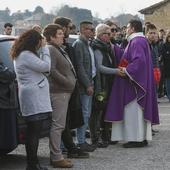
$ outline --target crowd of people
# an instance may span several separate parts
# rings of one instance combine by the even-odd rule
[[[69,34],[72,33],[73,24],[71,19],[64,17],[56,17],[53,23],[47,25],[42,29],[39,25],[35,25],[30,29],[21,34],[15,41],[11,50],[11,57],[14,63],[15,75],[1,63],[0,72],[0,93],[5,92],[7,82],[10,87],[17,78],[19,105],[22,115],[25,120],[27,125],[26,142],[25,146],[27,157],[27,163],[26,170],[48,170],[39,164],[37,153],[39,142],[39,135],[42,127],[42,123],[51,113],[51,126],[49,140],[50,164],[55,168],[72,168],[73,164],[70,159],[64,158],[62,151],[67,150],[67,158],[89,158],[89,152],[93,152],[98,148],[104,148],[112,144],[116,144],[120,141],[123,141],[123,148],[135,148],[147,146],[153,135],[153,125],[159,124],[159,118],[157,98],[166,95],[170,101],[170,32],[165,33],[162,28],[159,32],[153,23],[145,23],[144,28],[141,21],[137,20],[130,20],[127,25],[121,31],[116,24],[111,21],[98,24],[95,28],[92,22],[88,21],[83,21],[80,23],[79,36],[72,44],[68,42]],[[0,104],[1,113],[10,114],[10,110],[8,105]],[[86,132],[89,128],[91,143],[87,143]],[[72,135],[72,128],[76,131],[77,140],[75,142]],[[6,99],[0,98],[1,104]],[[6,27],[12,28],[11,24]]]

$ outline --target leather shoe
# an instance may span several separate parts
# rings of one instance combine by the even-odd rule
[[[109,142],[107,141],[100,141],[102,142],[98,142],[97,145],[98,148],[107,148],[109,146]]]
[[[79,148],[75,148],[71,149],[69,152],[68,150],[67,157],[70,158],[89,158],[89,153],[85,152]]]
[[[147,140],[145,140],[141,142],[128,142],[124,144],[123,145],[124,148],[135,148],[144,147],[148,145],[148,144]]]
[[[65,159],[61,159],[63,160],[53,161],[51,160],[50,162],[54,169],[55,168],[72,168],[73,166],[73,165],[70,160]]]
[[[114,145],[118,143],[118,141],[110,141],[109,145],[110,143],[110,145]]]
[[[49,169],[45,167],[41,167],[40,164],[36,164],[34,165],[27,165],[27,166],[26,170],[47,170]]]
[[[78,145],[82,151],[87,152],[92,152],[98,147],[95,145],[91,145],[86,142],[82,144],[78,144]]]

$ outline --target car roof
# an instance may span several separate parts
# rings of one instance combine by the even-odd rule
[[[11,35],[1,35],[0,33],[0,42],[7,41],[14,40],[18,37]]]
[[[68,38],[68,43],[72,44],[77,38],[78,40],[79,35],[76,35],[70,34]]]

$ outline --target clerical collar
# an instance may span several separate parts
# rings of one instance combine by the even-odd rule
[[[128,36],[127,41],[128,39],[128,42],[134,38],[137,37],[145,37],[143,33],[144,32],[140,32],[136,33],[132,33],[132,34]]]

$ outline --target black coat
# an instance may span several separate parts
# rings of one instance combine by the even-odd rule
[[[165,78],[170,78],[170,43],[166,42],[163,46],[162,51],[162,57],[164,68],[164,72]]]
[[[14,72],[10,70],[1,63],[0,64],[0,108],[5,109],[10,109],[17,108],[18,106],[17,96],[17,92],[15,78],[15,74]]]
[[[67,121],[65,122],[67,122],[70,129],[73,129],[81,127],[84,123],[83,118],[82,108],[80,100],[80,95],[79,86],[78,82],[77,82],[74,90],[71,96],[69,103],[67,117]],[[71,60],[74,67],[76,66],[75,61],[75,60],[74,50],[71,44],[67,43],[64,44],[66,48],[65,50],[68,54],[68,55]]]
[[[18,104],[16,86],[15,77],[15,73],[12,71],[11,71],[1,63],[0,64],[0,155],[3,154],[7,153],[11,151],[16,148],[18,142],[17,141],[17,110]]]

